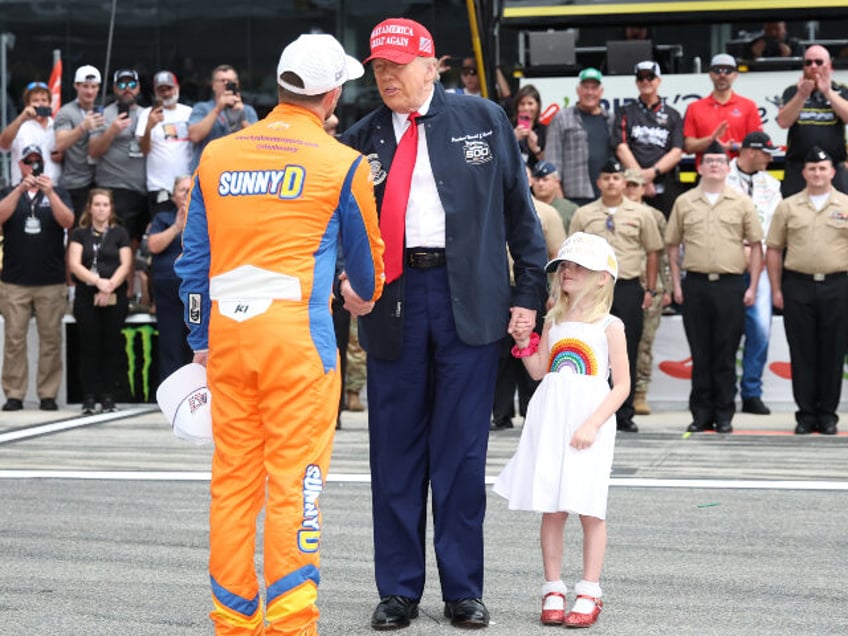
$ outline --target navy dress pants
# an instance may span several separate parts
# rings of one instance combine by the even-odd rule
[[[367,382],[376,584],[380,596],[397,595],[419,600],[425,586],[425,536],[429,485],[432,492],[434,543],[444,601],[482,597],[484,561],[483,524],[486,506],[485,465],[500,340],[484,346],[468,346],[459,339],[453,319],[447,269],[443,266],[430,269],[408,269],[406,275],[403,351],[398,360],[386,361],[369,354]]]

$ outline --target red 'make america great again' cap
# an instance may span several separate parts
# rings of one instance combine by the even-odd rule
[[[390,18],[376,25],[370,34],[370,47],[371,55],[362,63],[366,63],[376,59],[385,59],[398,64],[407,64],[411,62],[417,57],[435,57],[435,48],[432,36],[424,26],[412,20],[401,18]]]

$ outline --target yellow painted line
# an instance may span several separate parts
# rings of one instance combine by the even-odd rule
[[[730,11],[728,12],[759,10],[796,9],[800,6],[797,0],[751,0],[741,3],[736,0],[690,0],[686,1],[626,3],[556,6],[515,7],[504,7],[503,18],[519,18],[573,16],[586,16],[620,14],[667,13],[691,13],[705,11]],[[847,8],[845,0],[820,0],[803,3],[804,8]]]

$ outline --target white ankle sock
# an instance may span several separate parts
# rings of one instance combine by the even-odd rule
[[[546,581],[542,588],[543,604],[543,609],[548,610],[562,610],[565,606],[565,599],[563,598],[567,593],[567,587],[561,579],[557,581]],[[553,595],[545,597],[552,592],[562,594],[563,597]]]
[[[581,580],[576,583],[574,590],[576,595],[584,595],[599,599],[602,595],[602,591],[598,582],[592,582]],[[574,612],[585,614],[591,613],[595,607],[595,603],[588,599],[578,598],[572,608]]]

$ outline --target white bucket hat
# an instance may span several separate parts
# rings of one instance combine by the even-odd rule
[[[159,385],[156,395],[158,405],[171,424],[174,434],[179,438],[198,445],[212,442],[211,407],[211,394],[207,385],[206,367],[192,362],[174,372]]]

